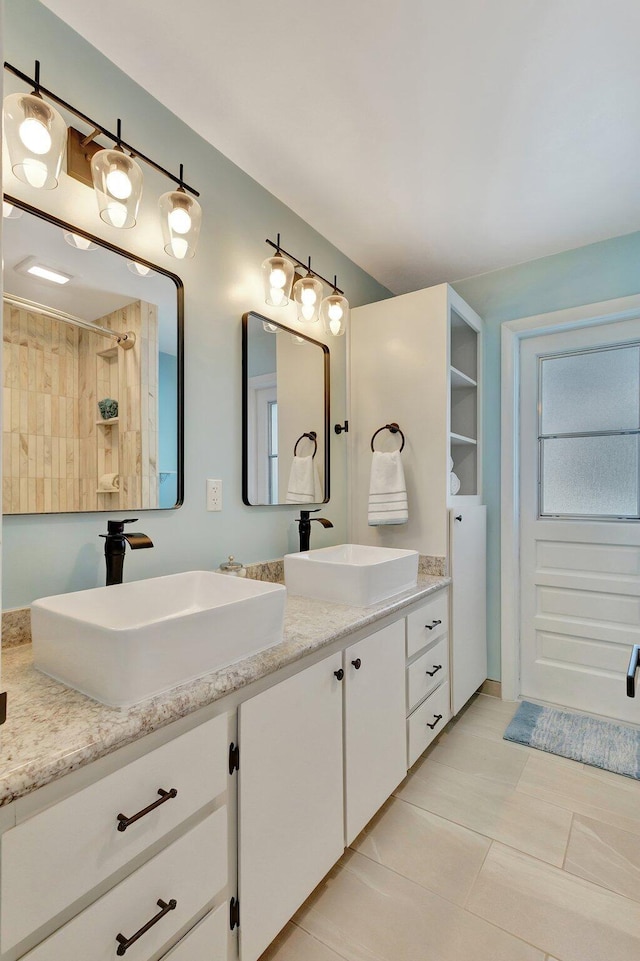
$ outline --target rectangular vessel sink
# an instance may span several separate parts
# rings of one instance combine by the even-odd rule
[[[109,706],[127,707],[190,680],[219,669],[278,644],[282,639],[286,591],[284,586],[204,571],[194,571],[38,599],[31,606],[34,663],[37,669]]]
[[[285,583],[289,593],[360,607],[367,607],[412,588],[417,585],[418,559],[417,551],[347,544],[288,555],[284,557]]]

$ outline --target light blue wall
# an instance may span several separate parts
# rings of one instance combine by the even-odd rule
[[[241,498],[241,315],[252,308],[268,314],[261,292],[260,263],[268,253],[264,240],[280,231],[286,247],[304,258],[310,254],[317,269],[326,276],[337,274],[353,306],[387,297],[389,293],[268,192],[197,135],[36,0],[5,0],[4,58],[30,74],[36,57],[42,61],[42,83],[112,129],[122,116],[124,137],[174,172],[183,161],[186,177],[202,192],[203,226],[196,259],[180,263],[164,255],[156,211],[157,197],[169,188],[166,180],[145,168],[145,188],[138,226],[130,231],[114,231],[99,220],[92,191],[65,177],[56,191],[29,191],[8,175],[7,184],[16,195],[181,275],[185,286],[186,440],[185,506],[176,511],[141,513],[139,528],[154,539],[155,549],[128,554],[124,576],[129,580],[192,568],[214,568],[231,553],[245,562],[281,556],[295,545],[294,509],[244,507]],[[104,562],[98,535],[107,526],[105,513],[4,518],[3,608],[25,605],[36,597],[104,584]],[[314,533],[315,544],[338,543],[346,538],[346,438],[332,433],[332,496],[325,513],[335,524],[332,531]],[[331,343],[332,422],[343,421],[346,413],[344,337]],[[223,479],[223,512],[205,512],[205,478]],[[292,308],[276,313],[272,307],[274,319],[291,323]]]
[[[488,616],[489,677],[500,679],[500,328],[502,323],[515,319],[640,293],[640,231],[627,235],[454,283],[453,287],[485,320],[484,358],[484,495],[488,510]]]

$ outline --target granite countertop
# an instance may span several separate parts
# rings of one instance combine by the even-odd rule
[[[107,707],[43,675],[34,669],[31,644],[21,644],[2,653],[2,685],[8,692],[8,716],[6,724],[0,730],[0,807],[58,778],[286,666],[325,646],[404,608],[449,584],[449,577],[420,575],[417,587],[366,609],[334,604],[296,596],[287,596],[283,641],[272,648],[124,710]]]

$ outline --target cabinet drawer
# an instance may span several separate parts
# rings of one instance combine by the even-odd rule
[[[448,591],[444,588],[419,609],[407,616],[407,656],[410,657],[448,631]]]
[[[91,890],[226,789],[227,779],[227,716],[223,715],[207,722],[165,744],[6,832],[0,840],[0,859],[2,883],[2,913],[0,921],[0,945],[4,952]],[[122,831],[118,830],[118,813],[130,817],[159,799],[159,790],[171,791],[174,787],[178,793]]]
[[[407,720],[408,758],[408,767],[412,766],[431,742],[444,728],[450,717],[450,694],[448,682],[444,684],[431,694],[429,698],[414,711]]]
[[[422,700],[448,678],[448,638],[446,634],[407,668],[407,713],[411,712]]]
[[[24,961],[60,961],[64,959],[81,959],[85,961],[115,961],[118,933],[130,938],[160,911],[159,898],[168,904],[174,898],[177,906],[168,912],[140,937],[127,955],[133,961],[146,961],[162,949],[226,884],[227,871],[226,831],[227,812],[223,806],[143,866],[25,956]]]
[[[216,909],[208,914],[163,957],[161,961],[226,961],[227,953],[227,933],[229,922],[229,910],[228,903],[226,902]]]

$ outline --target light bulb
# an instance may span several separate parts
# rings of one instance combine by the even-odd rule
[[[173,256],[179,259],[184,259],[188,250],[188,240],[181,238],[172,238],[170,242],[171,249]]]
[[[103,213],[103,218],[108,223],[115,227],[121,228],[125,224],[127,217],[127,209],[125,205],[116,201],[113,201],[108,204]]]
[[[280,268],[275,267],[270,273],[269,282],[271,288],[284,288],[286,281],[286,273]]]
[[[33,117],[27,117],[19,124],[19,135],[20,139],[26,148],[31,152],[38,155],[46,154],[51,149],[52,141],[50,133],[40,120]]]
[[[46,165],[44,162],[27,157],[22,164],[22,168],[26,180],[29,185],[36,188],[42,188],[47,181],[48,173]]]
[[[304,286],[301,291],[301,303],[304,305],[313,307],[316,303],[317,297],[315,289],[310,286]],[[309,319],[305,313],[306,319]]]
[[[315,307],[313,303],[309,304],[304,304],[304,302],[301,306],[301,312],[304,319],[309,322],[313,320],[314,315],[315,311]]]
[[[105,179],[105,185],[109,193],[118,200],[126,200],[131,196],[132,190],[132,186],[131,181],[127,173],[122,170],[116,168],[108,172]]]
[[[338,303],[335,302],[330,304],[328,310],[328,314],[329,320],[333,322],[337,322],[339,328],[339,323],[342,319],[343,315],[343,311],[342,306]]]
[[[270,301],[272,305],[276,306],[280,306],[286,302],[285,293],[283,289],[276,287],[270,287]]]
[[[188,212],[183,206],[175,206],[168,216],[168,220],[171,230],[179,234],[185,234],[191,229],[192,223],[191,218]]]
[[[337,336],[340,332],[340,319],[330,318],[329,323],[330,330],[333,335]]]

